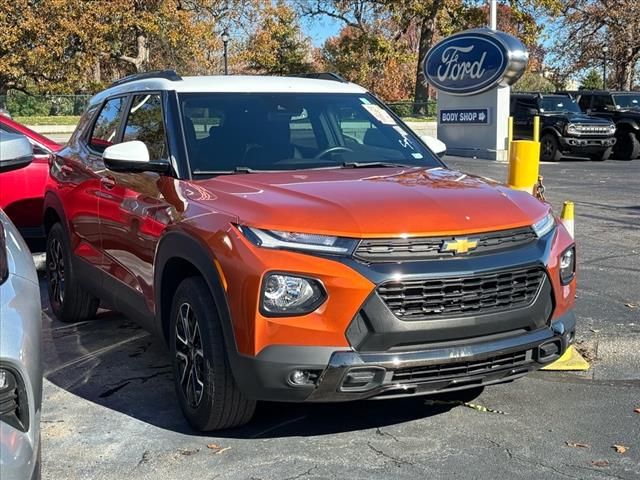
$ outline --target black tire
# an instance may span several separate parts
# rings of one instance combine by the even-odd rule
[[[550,161],[555,162],[559,161],[562,157],[562,153],[560,150],[559,143],[555,135],[549,133],[545,133],[542,137],[540,141],[541,144],[540,149],[540,157],[542,161]]]
[[[612,153],[612,147],[610,147],[597,154],[590,155],[591,160],[596,161],[605,161],[609,159]]]
[[[255,411],[256,402],[245,397],[236,384],[231,370],[225,346],[221,324],[215,307],[213,298],[204,280],[199,277],[191,277],[182,281],[176,291],[172,302],[170,322],[170,345],[175,382],[175,387],[180,406],[186,418],[192,427],[201,431],[208,431],[236,427],[249,423]]]
[[[48,233],[46,249],[46,266],[48,281],[48,291],[51,308],[56,317],[63,322],[70,323],[84,321],[94,317],[101,302],[82,288],[74,272],[67,237],[60,223],[56,223]]]
[[[640,156],[640,142],[636,134],[630,131],[621,131],[616,136],[616,143],[614,147],[614,156],[616,159],[627,160],[631,160]]]

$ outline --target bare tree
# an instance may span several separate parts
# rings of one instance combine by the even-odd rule
[[[564,5],[560,16],[561,20],[554,32],[555,45],[551,52],[559,70],[566,76],[602,66],[605,61],[604,46],[608,47],[606,58],[608,75],[606,80],[609,87],[631,91],[635,83],[640,63],[640,2],[636,0],[568,0]]]

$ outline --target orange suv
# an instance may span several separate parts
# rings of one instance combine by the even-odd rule
[[[49,295],[54,314],[62,321],[80,321],[93,317],[101,300],[165,339],[171,351],[178,401],[188,421],[199,430],[234,427],[250,421],[257,400],[326,402],[439,393],[511,381],[558,358],[574,338],[575,242],[544,202],[495,182],[449,169],[406,125],[365,89],[338,79],[250,77],[182,77],[167,71],[146,73],[123,79],[93,98],[68,144],[52,159],[45,201]]]

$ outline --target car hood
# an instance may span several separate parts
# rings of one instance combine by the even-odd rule
[[[472,233],[514,228],[533,224],[547,213],[550,208],[527,193],[513,190],[494,181],[443,168],[428,169],[414,168],[363,168],[357,169],[305,170],[286,172],[260,173],[230,175],[190,182],[185,191],[188,200],[206,204],[211,210],[223,211],[237,218],[237,223],[269,229],[336,235],[348,237],[386,237]]]
[[[613,122],[607,119],[588,115],[581,113],[566,112],[564,113],[549,113],[545,115],[551,118],[554,118],[566,120],[572,123],[588,124],[599,125],[609,125]]]

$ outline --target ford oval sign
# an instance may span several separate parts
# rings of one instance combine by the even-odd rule
[[[528,61],[528,53],[522,43],[516,38],[503,32],[483,28],[464,31],[440,41],[429,50],[423,63],[423,72],[428,83],[440,91],[456,95],[471,95],[480,93],[497,86],[512,85],[523,73]]]

